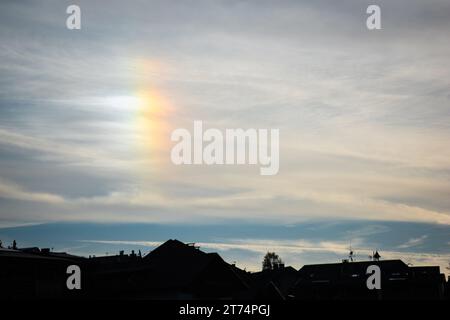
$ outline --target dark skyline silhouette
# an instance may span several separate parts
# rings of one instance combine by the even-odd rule
[[[412,267],[399,260],[377,260],[352,262],[345,258],[341,263],[306,265],[297,270],[280,262],[259,272],[248,272],[226,262],[216,253],[206,253],[193,243],[186,244],[177,240],[168,240],[144,256],[134,250],[128,255],[122,251],[117,255],[91,257],[87,258],[35,247],[25,248],[0,248],[0,281],[2,285],[1,298],[7,299],[46,298],[81,299],[128,299],[173,300],[233,299],[258,300],[262,299],[277,300],[350,300],[358,299],[367,300],[424,299],[441,300],[449,298],[449,284],[437,266]],[[377,265],[381,271],[381,290],[370,290],[366,284],[367,277],[366,270],[369,265]],[[66,284],[68,276],[67,267],[77,265],[81,271],[81,290],[69,290]]]

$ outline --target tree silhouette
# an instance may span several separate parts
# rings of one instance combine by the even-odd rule
[[[265,270],[273,270],[279,267],[283,263],[280,257],[274,252],[267,252],[262,263],[262,269]]]

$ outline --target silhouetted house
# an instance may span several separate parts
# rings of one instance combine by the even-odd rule
[[[1,287],[0,294],[0,298],[5,299],[40,298],[60,298],[77,296],[81,292],[72,292],[67,289],[66,285],[67,275],[66,271],[68,266],[74,264],[82,266],[85,260],[84,258],[74,256],[63,253],[56,253],[46,249],[41,250],[38,248],[10,249],[0,248],[0,281]]]
[[[282,265],[277,268],[272,270],[264,270],[260,272],[252,273],[247,276],[251,288],[254,293],[254,297],[263,299],[266,298],[276,299],[277,298],[286,299],[290,290],[295,284],[298,278],[298,271],[292,267],[285,267]],[[270,297],[266,296],[271,292]]]
[[[124,251],[120,251],[119,255],[115,255],[94,257],[89,257],[89,268],[91,272],[95,272],[100,271],[102,272],[110,270],[110,269],[115,270],[124,268],[128,268],[138,266],[142,264],[142,258],[134,253],[134,251],[130,254],[125,254]]]
[[[144,261],[147,265],[148,273],[144,275],[146,285],[146,289],[167,297],[180,298],[232,298],[234,294],[249,289],[243,281],[234,271],[231,265],[227,263],[216,253],[204,253],[196,247],[192,245],[188,245],[176,240],[169,240],[154,250],[144,257]]]
[[[439,271],[439,267],[410,267],[400,260],[385,260],[379,261],[347,262],[331,264],[309,265],[302,267],[299,271],[299,278],[291,293],[298,299],[413,299],[420,299],[424,298],[435,299],[443,298],[445,280]],[[380,267],[381,273],[381,290],[369,290],[366,283],[368,276],[366,273],[369,265],[376,265]]]
[[[440,273],[440,268],[437,266],[415,266],[409,267],[410,273],[409,281],[410,289],[410,297],[413,298],[430,299],[434,299],[438,298],[441,299],[445,297],[445,286],[447,285],[445,275]]]
[[[445,294],[444,292],[445,299],[450,300],[450,276],[448,276],[447,281],[445,284]]]
[[[271,281],[267,283],[262,287],[257,290],[255,295],[251,298],[258,300],[268,300],[272,301],[277,300],[285,300],[284,296],[277,286]]]
[[[117,268],[96,272],[94,276],[94,285],[97,290],[103,290],[98,295],[125,296],[131,298],[171,299],[230,299],[240,292],[247,290],[248,286],[244,282],[234,271],[231,265],[227,264],[217,253],[206,253],[191,245],[188,245],[176,240],[169,240],[152,251],[142,259],[142,263],[125,266],[118,265]]]
[[[62,252],[53,252],[49,249],[40,249],[36,247],[16,249],[0,248],[0,300],[9,299],[37,298],[150,299],[252,299],[279,300],[288,298],[305,299],[438,299],[449,296],[448,283],[440,272],[439,267],[409,267],[400,260],[349,262],[305,266],[298,271],[290,267],[279,266],[275,269],[254,273],[247,272],[227,263],[217,253],[205,253],[194,245],[186,244],[176,240],[169,240],[144,257],[133,252],[126,254],[121,250],[120,255],[97,257],[87,259]],[[68,276],[67,266],[77,264],[81,269],[82,290],[68,290],[66,284]],[[381,271],[381,290],[368,290],[366,283],[368,276],[366,272],[369,265],[378,265]]]
[[[129,298],[134,297],[139,290],[141,284],[133,281],[131,279],[134,273],[142,269],[144,265],[141,257],[132,252],[131,254],[125,254],[124,251],[120,251],[119,255],[92,257],[88,258],[87,269],[88,295],[91,298],[101,299],[108,298]]]

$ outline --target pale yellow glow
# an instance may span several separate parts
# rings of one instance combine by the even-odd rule
[[[166,98],[155,90],[141,90],[137,95],[138,101],[137,117],[138,121],[138,127],[139,143],[144,153],[145,158],[153,162],[162,162],[161,160],[167,158],[168,150],[170,143],[170,131],[168,119],[172,111],[172,107]]]

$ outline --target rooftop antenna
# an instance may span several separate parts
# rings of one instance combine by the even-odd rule
[[[373,261],[380,261],[381,256],[380,255],[378,252],[378,249],[376,249],[375,253],[373,255]]]
[[[350,240],[349,253],[349,261],[352,262],[354,261],[354,252],[352,248],[351,242]]]

